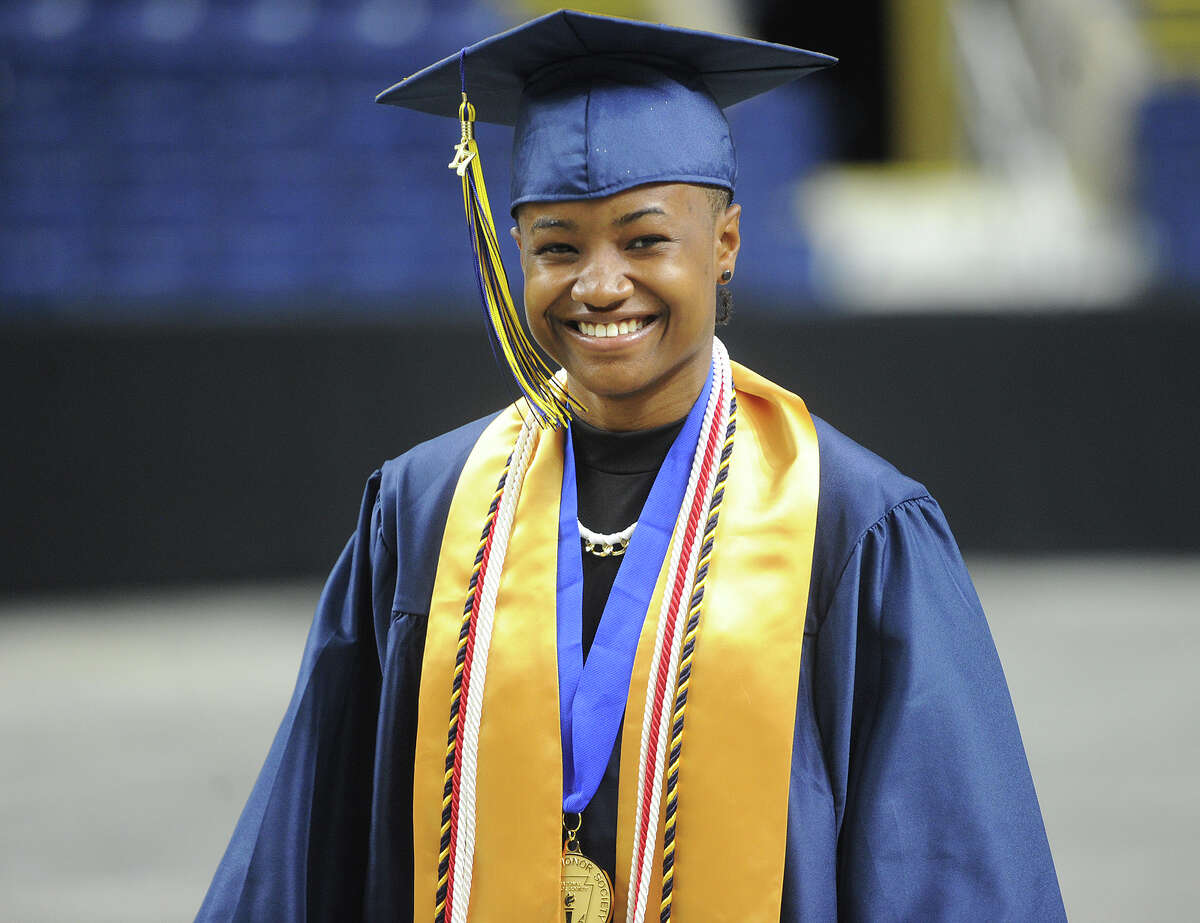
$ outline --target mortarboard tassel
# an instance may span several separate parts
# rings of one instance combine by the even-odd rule
[[[477,277],[482,301],[491,329],[538,424],[545,429],[567,424],[572,415],[584,409],[566,390],[543,360],[525,332],[514,304],[500,253],[474,132],[475,111],[464,90],[460,107],[461,139],[455,150],[455,156],[448,166],[456,171],[461,179],[466,219],[469,227]]]

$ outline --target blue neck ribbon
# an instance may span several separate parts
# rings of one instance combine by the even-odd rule
[[[658,472],[616,576],[585,664],[582,649],[582,553],[577,522],[578,514],[576,472],[571,434],[567,432],[561,497],[557,567],[557,640],[564,788],[563,811],[581,814],[594,796],[608,764],[621,725],[639,637],[681,507],[713,378],[711,366],[708,379]]]

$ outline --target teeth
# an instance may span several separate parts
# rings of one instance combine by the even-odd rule
[[[584,321],[577,322],[577,327],[581,333],[588,337],[601,338],[613,337],[624,334],[635,333],[643,328],[646,324],[645,320],[639,318],[631,320],[623,320],[619,323],[596,324]]]

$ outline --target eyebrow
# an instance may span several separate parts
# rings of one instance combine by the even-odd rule
[[[656,206],[651,206],[624,215],[615,220],[614,224],[618,226],[624,226],[634,222],[648,215],[666,215],[665,210]]]
[[[536,218],[530,228],[534,231],[548,229],[577,230],[578,226],[575,222],[564,218],[549,216]],[[661,207],[651,206],[621,216],[612,223],[617,226],[625,226],[649,215],[665,215],[666,213]]]
[[[539,217],[532,223],[531,230],[538,230],[552,228],[556,228],[568,230],[574,230],[577,226],[575,222],[566,219],[554,217]]]

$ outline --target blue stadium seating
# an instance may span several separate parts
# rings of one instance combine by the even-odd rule
[[[156,307],[199,298],[230,314],[272,310],[310,298],[351,304],[383,296],[416,306],[426,299],[462,301],[464,318],[476,309],[458,179],[440,171],[458,134],[449,120],[376,106],[374,94],[423,64],[504,26],[490,5],[476,0],[436,0],[381,0],[7,0],[0,13],[0,317],[24,297],[86,302],[98,313],[138,299]],[[739,195],[758,235],[739,269],[739,288],[790,300],[808,290],[807,248],[789,206],[793,181],[824,156],[826,119],[818,89],[800,85],[738,106],[730,113],[743,164]],[[509,131],[482,124],[480,137],[510,273],[517,269],[515,248],[506,240]]]
[[[1169,283],[1182,287],[1200,286],[1200,80],[1168,84],[1157,89],[1142,102],[1136,127],[1137,149],[1137,190],[1142,208],[1157,233],[1161,273]]]

